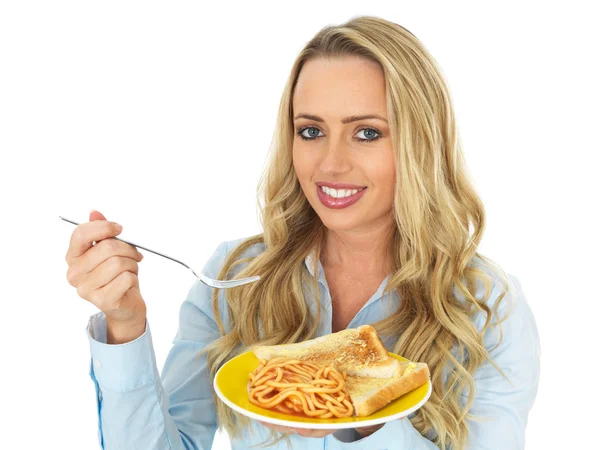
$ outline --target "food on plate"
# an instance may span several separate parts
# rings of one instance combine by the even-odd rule
[[[427,364],[420,362],[409,362],[407,363],[401,363],[404,368],[403,375],[385,378],[360,376],[347,376],[347,386],[349,394],[355,410],[355,415],[359,417],[369,416],[393,401],[428,382],[429,376],[429,372]]]
[[[420,362],[403,362],[389,355],[374,328],[368,324],[357,328],[344,330],[299,343],[255,347],[252,352],[259,358],[259,365],[250,375],[248,390],[249,399],[255,405],[281,412],[320,419],[370,415],[394,400],[426,383],[430,377],[427,364]]]
[[[250,374],[249,398],[251,402],[261,407],[278,411],[289,414],[295,414],[318,418],[345,417],[351,417],[354,411],[352,403],[350,401],[344,375],[331,366],[325,366],[286,357],[277,357],[267,361],[261,358],[259,367]]]

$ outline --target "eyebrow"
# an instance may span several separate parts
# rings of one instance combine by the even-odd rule
[[[369,119],[376,119],[381,120],[387,122],[387,119],[379,115],[375,114],[369,114],[365,115],[351,116],[341,119],[341,123],[345,124],[356,121],[360,120]],[[301,118],[305,118],[311,120],[319,122],[324,122],[324,120],[318,116],[301,113],[295,116],[294,120]]]

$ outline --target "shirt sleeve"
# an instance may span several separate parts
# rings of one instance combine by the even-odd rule
[[[162,378],[158,373],[149,322],[147,320],[145,333],[137,339],[126,344],[110,345],[106,343],[106,319],[104,313],[99,313],[91,317],[87,330],[91,353],[90,375],[95,385],[97,397],[99,442],[102,449],[187,450],[210,450],[217,426],[212,386],[205,356],[198,357],[199,352],[208,344],[220,336],[212,311],[212,288],[195,281],[180,309],[178,331],[163,367]],[[226,243],[221,243],[202,270],[207,275],[215,279],[226,255]]]
[[[501,342],[498,326],[489,328],[484,335],[484,343],[491,357],[502,370],[509,381],[507,381],[497,369],[487,361],[478,368],[474,375],[476,386],[475,399],[469,412],[479,420],[469,420],[470,450],[505,449],[521,450],[525,448],[525,432],[529,413],[537,395],[540,372],[541,349],[538,330],[534,316],[522,289],[520,282],[516,277],[509,275],[510,284],[505,308],[500,309],[501,318],[508,316],[501,324],[502,334]]]
[[[491,357],[510,380],[510,384],[495,367],[486,360],[473,374],[476,387],[475,398],[469,410],[478,420],[467,420],[469,429],[469,439],[468,450],[523,450],[525,446],[525,431],[529,412],[533,405],[537,393],[540,370],[540,362],[541,352],[538,331],[534,317],[517,278],[509,274],[511,284],[504,305],[499,312],[501,317],[508,313],[508,318],[502,322],[502,339],[498,345],[500,335],[497,327],[489,327],[484,336],[484,344]],[[439,447],[418,432],[408,418],[387,422],[382,428],[362,439],[356,434],[353,438],[337,433],[333,433],[333,438],[340,449],[405,449],[415,450],[438,449]],[[492,305],[498,295],[500,284],[495,284],[489,304]],[[467,395],[463,394],[462,399],[463,405],[466,404]]]

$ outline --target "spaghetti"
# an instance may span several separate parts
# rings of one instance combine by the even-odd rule
[[[258,406],[289,414],[303,415],[312,418],[339,418],[353,416],[354,410],[346,386],[346,373],[341,373],[332,366],[321,366],[316,364],[287,357],[277,357],[269,360],[259,359],[260,365],[250,374],[249,393],[249,401]]]

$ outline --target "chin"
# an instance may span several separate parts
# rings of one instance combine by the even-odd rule
[[[356,218],[347,216],[340,214],[339,217],[332,217],[331,214],[319,215],[322,222],[328,230],[341,232],[346,231],[351,231],[360,228],[365,224],[365,220],[356,220]]]

